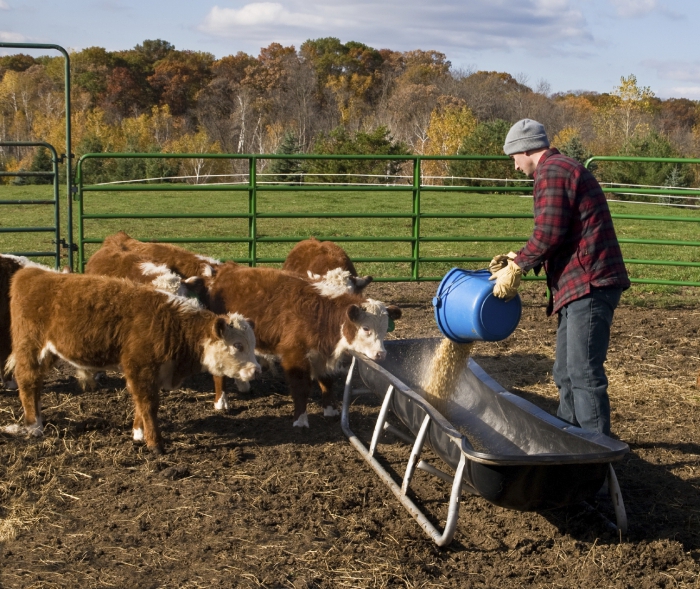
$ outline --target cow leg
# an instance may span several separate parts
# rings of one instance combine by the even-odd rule
[[[15,355],[16,362],[14,369],[14,376],[19,386],[19,396],[22,404],[24,415],[24,426],[13,425],[3,428],[5,432],[16,434],[25,432],[34,436],[43,436],[43,425],[41,411],[40,395],[43,387],[44,375],[47,365],[51,366],[51,361],[39,360],[37,350],[22,350]]]
[[[133,440],[139,442],[144,440],[143,419],[139,410],[138,405],[135,405],[135,409],[133,425],[132,434],[133,436]]]
[[[149,378],[144,369],[138,374],[139,378],[135,378],[133,372],[126,367],[124,369],[127,385],[135,405],[134,436],[136,438],[137,425],[142,425],[142,435],[148,448],[157,454],[163,454],[163,445],[157,418],[159,403],[159,394],[156,375],[149,375],[153,378]]]
[[[227,397],[225,389],[225,377],[221,376],[213,376],[215,395],[214,406],[215,410],[222,411],[227,411],[229,408]]]
[[[297,368],[285,369],[286,380],[294,403],[294,418],[293,427],[309,427],[307,409],[307,405],[311,387],[310,375],[307,371]]]
[[[324,410],[324,417],[333,417],[339,415],[338,410],[334,408],[333,382],[333,378],[329,376],[318,377],[318,381],[321,391],[321,404]]]

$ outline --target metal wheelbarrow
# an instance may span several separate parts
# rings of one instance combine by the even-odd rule
[[[575,504],[595,495],[606,480],[615,511],[618,531],[626,533],[627,519],[619,486],[612,465],[629,451],[627,444],[604,435],[574,427],[503,388],[471,359],[460,377],[457,389],[441,414],[426,400],[420,386],[440,338],[432,339],[398,340],[386,342],[387,356],[381,365],[360,354],[354,354],[346,381],[341,417],[342,429],[350,441],[437,545],[444,546],[452,541],[456,528],[462,489],[482,497],[495,505],[523,511],[541,510]],[[447,519],[443,531],[438,530],[406,494],[417,467],[452,483]],[[376,458],[378,442],[383,430],[389,430],[413,445],[400,486]],[[383,399],[368,449],[350,428],[350,407],[354,395],[372,393]],[[420,459],[425,442],[454,472],[450,474]],[[412,433],[407,435],[387,422],[389,411]],[[357,372],[367,388],[353,389],[352,380]]]

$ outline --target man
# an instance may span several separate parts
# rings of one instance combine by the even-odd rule
[[[578,427],[610,435],[610,408],[604,364],[606,358],[613,315],[622,293],[630,284],[605,197],[596,179],[581,163],[551,148],[543,124],[524,118],[513,125],[506,137],[503,151],[513,159],[516,169],[534,179],[534,230],[526,245],[517,253],[495,256],[490,266],[495,281],[494,295],[505,299],[515,297],[521,274],[533,269],[537,273],[544,266],[550,295],[546,314],[558,313],[556,353],[553,376],[561,397],[557,416]]]

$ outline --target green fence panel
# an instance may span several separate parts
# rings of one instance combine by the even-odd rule
[[[483,233],[460,229],[452,233],[440,226],[441,231],[435,231],[436,222],[470,221],[474,227],[485,220],[510,220],[514,222],[532,219],[532,212],[445,212],[426,205],[426,195],[442,195],[446,198],[474,195],[531,195],[532,187],[517,179],[509,179],[502,185],[475,185],[459,184],[460,179],[448,178],[450,185],[424,184],[422,173],[426,161],[509,160],[508,156],[386,156],[246,154],[85,154],[76,165],[76,198],[79,202],[78,231],[78,267],[82,270],[86,261],[85,245],[101,243],[103,237],[86,234],[85,222],[125,220],[205,220],[225,219],[245,221],[246,231],[233,236],[191,235],[133,235],[140,239],[177,243],[246,244],[246,254],[230,258],[250,265],[282,263],[284,256],[262,254],[261,245],[295,243],[311,234],[318,238],[344,243],[408,244],[408,255],[386,254],[352,256],[355,262],[407,265],[407,271],[397,275],[376,276],[378,281],[415,281],[440,280],[444,274],[432,275],[425,271],[426,264],[481,264],[489,261],[496,250],[488,246],[473,254],[453,255],[436,255],[425,249],[432,244],[524,244],[530,233],[513,231],[510,235]],[[112,158],[167,158],[241,161],[245,166],[244,181],[238,184],[215,183],[190,185],[174,184],[167,186],[118,184],[96,185],[85,182],[84,165],[91,160],[104,160]],[[314,159],[369,160],[390,160],[411,166],[406,176],[386,176],[383,183],[342,184],[268,183],[261,180],[260,161],[276,159],[310,160]],[[221,193],[233,195],[246,201],[236,212],[162,211],[143,213],[103,211],[95,212],[86,207],[86,194],[99,192],[107,194],[137,192],[173,195],[183,191],[193,193],[193,200],[202,200],[198,193]],[[410,198],[410,206],[404,211],[367,212],[348,207],[338,212],[316,211],[314,193],[332,193],[351,196],[367,194],[363,197],[367,203],[380,195],[391,195],[392,199]],[[296,220],[309,223],[321,219],[332,219],[339,230],[327,235],[312,231],[302,234],[268,235],[261,224],[270,220]],[[344,230],[349,221],[358,219],[378,220],[383,223],[407,221],[406,232],[376,231],[370,235],[352,234]],[[619,242],[637,246],[698,248],[700,241],[685,239],[652,239],[622,235]],[[296,198],[302,193],[307,203],[303,211],[261,210],[261,195]],[[655,223],[699,223],[700,217],[689,216],[613,214],[614,219]],[[697,260],[653,259],[634,257],[624,260],[631,265],[673,266],[691,271],[700,266]],[[700,286],[699,280],[643,277],[632,278],[635,283]],[[688,191],[635,188],[639,194],[688,195]],[[634,161],[657,160],[700,164],[700,160],[652,158],[629,158]],[[603,157],[595,156],[586,165]],[[432,231],[427,225],[433,221]]]
[[[30,172],[32,171],[0,172],[1,177],[43,177],[51,180],[51,189],[53,197],[49,199],[0,199],[0,207],[13,206],[49,206],[53,208],[53,226],[8,226],[4,224],[0,229],[0,233],[4,234],[13,233],[53,233],[53,243],[56,249],[50,250],[39,250],[9,251],[4,253],[28,257],[54,257],[54,268],[59,269],[61,262],[61,248],[65,243],[61,238],[60,221],[59,176],[58,170],[59,158],[55,149],[52,145],[42,142],[12,142],[2,141],[0,147],[42,147],[47,149],[51,152],[52,171]]]

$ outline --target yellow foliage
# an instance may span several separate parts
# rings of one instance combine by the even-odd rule
[[[424,155],[456,155],[463,140],[474,132],[478,123],[470,110],[467,106],[453,105],[446,105],[437,108],[432,111],[427,133],[428,139],[424,146]],[[439,177],[448,175],[449,167],[448,161],[440,160],[430,160],[423,163],[422,169],[427,183],[437,183]]]
[[[566,145],[574,137],[580,134],[579,129],[571,126],[568,126],[560,130],[551,141],[551,147],[558,147],[562,145]]]

